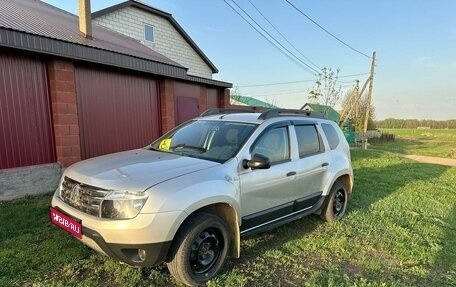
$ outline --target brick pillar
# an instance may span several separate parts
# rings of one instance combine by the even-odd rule
[[[207,110],[208,100],[207,90],[206,86],[201,85],[200,88],[199,105],[199,114]]]
[[[52,113],[57,160],[64,168],[76,162],[81,160],[81,154],[78,117],[76,96],[74,67],[73,62],[62,60],[53,60],[48,65],[48,69],[50,92],[52,107]]]
[[[159,87],[160,99],[161,114],[162,124],[162,133],[165,133],[175,127],[176,123],[175,110],[174,85],[174,81],[170,79],[165,79],[160,81]]]
[[[220,90],[220,98],[221,96],[220,103],[220,108],[229,108],[231,106],[230,101],[230,90],[227,88],[223,90]]]

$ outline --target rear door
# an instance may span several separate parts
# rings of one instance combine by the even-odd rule
[[[316,203],[320,197],[323,189],[324,180],[326,176],[330,162],[321,137],[316,124],[312,123],[295,123],[294,127],[297,141],[299,158],[297,161],[297,185],[302,198],[305,198],[304,208],[309,207]]]

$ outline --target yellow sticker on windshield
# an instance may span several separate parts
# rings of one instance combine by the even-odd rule
[[[169,150],[171,145],[171,139],[164,139],[160,142],[159,149],[164,150]]]

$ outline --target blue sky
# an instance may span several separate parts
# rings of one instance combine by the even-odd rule
[[[456,16],[456,1],[450,0],[427,1],[421,0],[400,0],[367,1],[355,0],[337,1],[333,0],[309,1],[289,0],[296,6],[330,32],[354,48],[369,55],[377,51],[377,62],[373,90],[373,100],[377,120],[390,117],[445,120],[456,119]],[[312,87],[315,76],[287,58],[255,31],[222,0],[145,0],[148,4],[170,13],[218,68],[220,72],[213,77],[238,85],[242,95],[250,96],[285,107],[298,108],[308,101],[307,94]],[[283,0],[234,0],[260,24],[278,39],[290,50],[307,62],[304,58],[284,41],[253,7],[251,1],[268,19],[299,51],[319,67],[340,68],[340,76],[366,73],[370,71],[370,60],[340,43],[308,20]],[[77,12],[77,1],[46,0],[46,2],[73,13]],[[122,2],[113,0],[92,0],[92,12]],[[349,90],[354,80],[359,79],[363,84],[368,75],[354,77],[339,78],[344,90]],[[301,83],[251,87],[244,86],[309,80]]]

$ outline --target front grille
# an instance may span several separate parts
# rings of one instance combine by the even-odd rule
[[[65,177],[62,183],[60,192],[60,196],[63,201],[69,205],[81,211],[94,216],[99,216],[100,205],[105,196],[110,192],[107,190],[80,183],[67,177]]]

